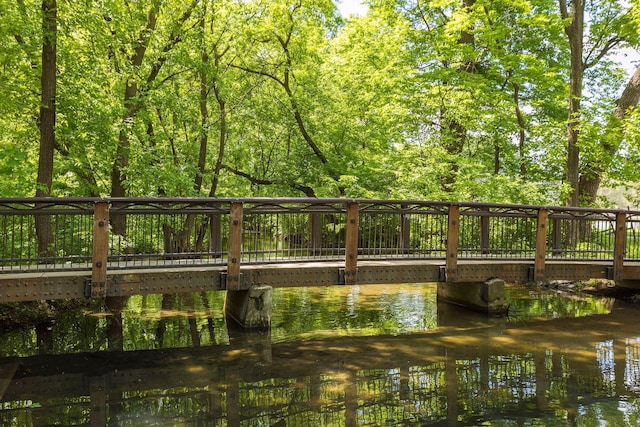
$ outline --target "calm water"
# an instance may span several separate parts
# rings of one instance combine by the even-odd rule
[[[0,426],[86,425],[145,426],[428,426],[432,425],[559,426],[640,425],[640,309],[613,300],[550,294],[535,288],[510,287],[507,294],[511,305],[509,318],[492,319],[436,302],[435,285],[367,286],[274,290],[272,327],[270,333],[243,333],[227,326],[222,315],[223,292],[164,297],[156,295],[109,302],[112,312],[103,308],[83,313],[68,313],[49,326],[0,334]]]

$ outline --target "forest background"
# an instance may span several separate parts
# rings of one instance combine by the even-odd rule
[[[199,196],[222,197],[265,196],[349,197],[503,202],[534,204],[601,205],[611,203],[599,196],[603,185],[635,189],[640,181],[640,113],[636,108],[640,94],[640,68],[624,55],[640,48],[640,0],[369,0],[363,16],[343,17],[332,0],[0,0],[0,197],[57,196]]]

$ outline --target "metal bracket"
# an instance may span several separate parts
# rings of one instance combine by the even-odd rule
[[[615,280],[615,271],[614,267],[611,266],[607,266],[609,267],[606,267],[606,278],[609,280]]]
[[[438,271],[438,281],[441,282],[446,282],[446,266],[439,266]]]
[[[534,282],[535,280],[535,266],[528,266],[527,269],[527,278],[528,282]]]
[[[86,278],[85,283],[84,296],[91,298],[99,298],[106,297],[107,286],[109,282],[109,278],[104,282],[93,282],[91,278]]]
[[[225,271],[219,273],[220,287],[221,290],[227,290],[227,283],[228,273]],[[239,281],[240,287],[241,289],[245,289],[245,277],[243,273],[239,273]]]
[[[355,280],[354,280],[357,276],[358,271],[357,267],[355,270],[349,271],[348,271],[344,268],[339,268],[338,273],[338,284],[340,285],[355,284]]]

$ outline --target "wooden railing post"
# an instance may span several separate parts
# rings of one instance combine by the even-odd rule
[[[243,220],[243,206],[242,202],[232,202],[230,208],[229,250],[228,255],[227,271],[226,286],[227,290],[240,290],[240,271],[242,242]]]
[[[221,219],[221,215],[218,213],[210,215],[210,244],[209,251],[213,254],[215,258],[222,257]]]
[[[562,230],[561,226],[562,222],[560,218],[553,218],[552,223],[553,230],[552,231],[552,256],[558,256],[562,255]]]
[[[537,218],[536,247],[534,273],[534,281],[543,281],[545,278],[546,248],[547,234],[548,210],[542,208],[538,210]]]
[[[345,265],[344,280],[345,284],[350,285],[357,283],[357,266],[358,244],[359,211],[359,206],[357,202],[347,202],[346,219],[346,230],[345,253]]]
[[[94,204],[93,239],[92,264],[91,293],[91,297],[106,297],[108,252],[109,242],[109,202],[100,201]]]
[[[624,261],[626,253],[626,212],[618,212],[616,215],[616,219],[614,249],[613,279],[617,281],[622,279],[622,275],[624,268]]]
[[[107,394],[105,376],[90,377],[90,401],[91,405],[90,416],[90,426],[103,426],[107,425]]]
[[[446,274],[446,282],[455,282],[457,279],[457,267],[458,249],[459,227],[459,205],[450,205],[448,212],[448,224],[446,248],[447,250],[446,264],[445,268]]]
[[[480,235],[481,253],[485,255],[490,253],[490,233],[489,224],[490,224],[489,217],[489,208],[483,208],[480,218]]]
[[[410,250],[410,214],[406,213],[401,214],[400,227],[400,232],[399,247],[400,253],[405,254],[409,254]],[[402,205],[401,208],[406,208],[406,205]]]
[[[322,230],[321,213],[310,213],[311,243],[312,256],[318,256],[322,254]]]

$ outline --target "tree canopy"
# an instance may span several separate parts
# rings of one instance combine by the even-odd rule
[[[639,151],[638,72],[628,76],[620,65],[621,54],[640,48],[640,5],[639,1],[603,0],[587,3],[582,0],[370,0],[366,16],[343,18],[331,0],[230,1],[226,0],[158,0],[85,2],[77,0],[22,0],[0,3],[0,153],[0,197],[42,195],[65,196],[280,196],[401,198],[530,203],[597,204],[600,183],[630,184],[637,180]]]

